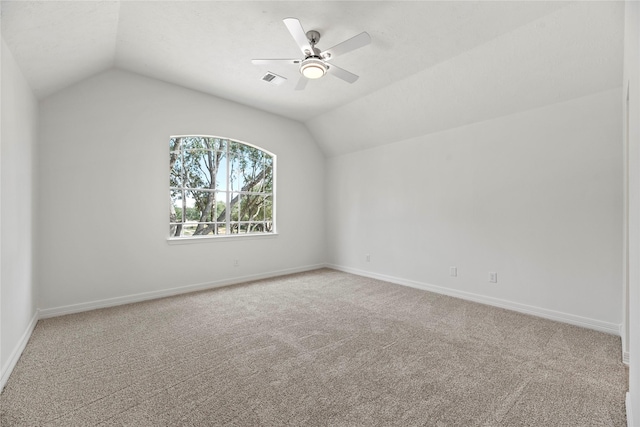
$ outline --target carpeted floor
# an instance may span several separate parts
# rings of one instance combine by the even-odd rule
[[[331,270],[320,270],[241,285],[43,320],[39,322],[0,399],[0,426],[90,426],[94,425],[161,426],[311,426],[320,425],[343,426],[626,426],[624,403],[627,381],[618,337],[500,309]]]

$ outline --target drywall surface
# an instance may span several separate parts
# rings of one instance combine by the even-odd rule
[[[0,260],[0,359],[1,377],[6,380],[5,374],[11,369],[19,356],[22,341],[36,313],[36,298],[33,280],[33,226],[34,208],[33,197],[35,168],[34,164],[37,135],[38,105],[36,99],[16,63],[10,50],[2,40],[1,63],[1,112],[0,178],[1,184],[0,232],[1,237]]]
[[[622,68],[624,7],[622,2],[571,2],[567,6],[455,56],[307,121],[311,133],[329,156],[338,155],[386,144],[390,141],[404,140],[536,108],[619,87]],[[416,55],[428,55],[429,47],[421,48],[420,43],[429,45],[429,40],[416,40]],[[368,77],[363,70],[362,79]]]
[[[163,290],[213,283],[299,269],[324,263],[323,210],[322,206],[324,157],[304,127],[300,123],[138,75],[114,69],[90,78],[41,101],[40,192],[40,251],[41,309],[45,310],[140,294],[151,295]],[[269,237],[209,240],[191,244],[168,244],[169,136],[192,134],[212,135],[231,138],[259,146],[277,155],[277,236]]]
[[[380,147],[327,159],[327,251],[329,263],[344,269],[443,288],[536,308],[568,318],[582,318],[606,330],[616,331],[621,322],[622,294],[622,161],[620,88],[581,98],[462,127],[388,144]],[[488,283],[489,272],[497,272],[498,283]],[[457,267],[457,278],[449,275],[451,266]]]
[[[628,313],[629,359],[629,393],[627,397],[627,420],[630,427],[637,425],[640,421],[640,262],[640,82],[640,3],[628,1],[625,4],[625,45],[623,85],[623,107],[629,110],[624,112],[625,120],[625,141],[628,145],[628,183],[629,195],[628,199],[629,219],[627,231],[629,249],[628,280],[629,285],[627,298]]]

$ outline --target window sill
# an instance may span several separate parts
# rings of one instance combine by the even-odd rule
[[[182,237],[174,238],[176,237],[167,238],[167,243],[170,245],[176,245],[223,241],[251,240],[256,239],[263,239],[276,238],[279,233],[266,233],[264,234],[241,234],[217,236],[189,237]]]

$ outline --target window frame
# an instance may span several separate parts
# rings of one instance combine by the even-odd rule
[[[170,135],[169,140],[188,137],[197,138],[211,138],[226,141],[225,148],[226,190],[214,190],[212,191],[226,194],[225,201],[226,214],[225,219],[225,229],[229,231],[232,224],[237,224],[239,230],[242,223],[249,223],[252,221],[232,221],[231,218],[232,211],[229,207],[230,202],[233,198],[233,193],[244,194],[249,194],[253,193],[240,190],[235,191],[230,187],[231,175],[229,151],[231,143],[234,143],[255,149],[271,157],[272,167],[272,189],[269,195],[264,195],[271,198],[271,231],[267,232],[258,232],[244,233],[240,232],[225,234],[209,234],[194,236],[175,236],[171,234],[170,230],[173,223],[169,221],[166,238],[168,243],[173,244],[178,244],[200,242],[216,240],[267,238],[278,236],[277,229],[276,189],[277,187],[277,154],[256,145],[238,139],[213,135],[195,134],[183,134],[181,135]],[[190,191],[199,191],[206,190],[208,193],[212,189],[201,187],[196,188],[186,187],[183,181],[180,187],[173,187],[171,184],[171,170],[170,168],[168,179],[169,184],[168,188],[169,192],[168,209],[170,213],[174,204],[170,193],[177,188],[184,193]],[[169,146],[169,155],[174,151]],[[179,152],[183,153],[184,148],[182,146]]]

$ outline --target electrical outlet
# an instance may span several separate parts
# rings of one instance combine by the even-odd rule
[[[370,262],[371,261],[370,256],[370,254],[366,254],[365,256],[365,260],[366,262]]]
[[[492,283],[497,283],[497,272],[489,272],[489,282]]]
[[[457,267],[450,267],[450,276],[453,277],[457,277]]]

